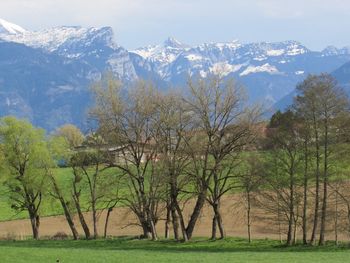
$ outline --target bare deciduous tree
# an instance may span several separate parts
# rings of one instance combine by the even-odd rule
[[[114,164],[118,168],[125,174],[126,182],[129,191],[122,200],[136,215],[143,230],[143,237],[150,237],[154,240],[158,239],[156,229],[156,225],[159,215],[158,207],[160,200],[160,194],[165,193],[158,190],[165,185],[161,181],[161,177],[155,166],[157,159],[157,150],[154,144],[154,134],[156,134],[157,125],[154,117],[156,113],[156,104],[154,101],[158,95],[154,88],[148,83],[142,82],[138,82],[135,87],[130,89],[124,93],[121,88],[121,84],[113,80],[109,80],[106,86],[102,82],[95,87],[96,101],[96,105],[91,114],[97,119],[100,127],[100,132],[108,142],[116,146],[117,157]]]
[[[191,113],[196,130],[195,138],[188,146],[191,152],[192,168],[189,173],[195,183],[196,195],[196,204],[186,230],[188,238],[191,238],[193,231],[201,211],[206,199],[212,207],[214,212],[213,225],[213,239],[216,235],[215,231],[217,223],[220,231],[220,236],[222,239],[225,235],[220,208],[220,204],[222,196],[231,190],[233,186],[231,180],[235,161],[246,145],[250,143],[253,138],[251,126],[255,124],[259,115],[257,111],[248,109],[245,104],[245,99],[242,92],[242,87],[233,81],[229,80],[225,81],[219,74],[206,79],[200,79],[196,81],[190,80],[189,85],[191,93],[189,97],[185,99]]]
[[[185,242],[188,240],[183,213],[180,202],[185,195],[185,188],[188,187],[189,180],[185,175],[185,169],[192,163],[188,153],[186,142],[189,143],[193,135],[193,127],[191,124],[191,114],[186,108],[181,96],[175,93],[171,93],[164,96],[157,102],[158,114],[159,118],[158,123],[157,135],[154,137],[157,144],[157,149],[160,156],[159,164],[166,179],[165,179],[168,185],[167,216],[167,221],[169,221],[170,216],[171,216],[175,239],[179,241],[179,226],[182,234],[182,238]]]
[[[250,243],[252,239],[251,231],[252,221],[252,213],[251,213],[256,193],[257,193],[264,177],[262,175],[265,171],[263,162],[259,155],[255,152],[251,152],[243,161],[243,172],[238,175],[237,179],[239,187],[243,190],[242,197],[245,204],[246,215],[246,219],[248,242]]]

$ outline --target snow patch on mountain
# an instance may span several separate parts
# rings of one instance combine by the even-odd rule
[[[156,45],[158,46],[149,46],[145,48],[140,49],[131,51],[131,53],[134,53],[144,58],[144,59],[148,59],[154,62],[166,63],[170,63],[174,61],[176,58],[179,52],[178,50],[172,48],[160,46],[161,45]]]
[[[140,49],[129,51],[132,53],[134,53],[140,56],[145,59],[147,59],[153,57],[158,53],[159,53],[160,46],[156,45],[157,46],[148,46],[144,48],[138,48]]]
[[[244,65],[240,64],[236,65],[232,65],[227,62],[219,62],[221,63],[216,63],[211,67],[210,68],[210,72],[217,75],[226,76],[232,73],[239,71]]]
[[[213,43],[215,42],[209,43],[205,43],[192,47],[192,49],[196,50],[199,52],[205,52],[209,50],[214,51],[217,53],[225,54],[226,53],[227,55],[227,52],[236,52],[240,47],[241,49],[242,45],[238,40],[235,40],[231,42],[223,42]]]
[[[69,39],[74,38],[81,38],[86,33],[88,29],[79,27],[56,27],[54,28],[48,29],[41,31],[37,31],[33,32],[27,31],[22,34],[11,35],[2,37],[5,40],[9,41],[24,44],[36,48],[44,48],[51,52],[55,50],[65,42]]]
[[[163,46],[165,47],[177,49],[183,49],[189,46],[181,42],[173,37],[169,37],[164,41]]]
[[[266,52],[268,56],[280,56],[284,54],[285,52],[285,50],[283,49],[279,49],[277,50],[269,50]]]
[[[190,61],[198,61],[203,60],[203,57],[199,55],[195,54],[189,54],[184,57]]]
[[[208,73],[206,71],[202,70],[200,70],[199,73],[202,78],[206,78],[208,75]]]
[[[5,20],[0,18],[0,34],[22,34],[28,32],[25,29],[15,24],[9,22]]]
[[[259,56],[261,57],[255,57],[254,60],[257,61],[263,61],[267,59],[267,57],[263,56]]]
[[[96,28],[94,27],[88,28],[73,26],[62,26],[60,27],[56,27],[39,31],[23,31],[19,33],[6,35],[0,34],[0,38],[6,41],[14,42],[27,45],[28,46],[36,48],[43,48],[49,52],[53,52],[57,50],[64,45],[70,44],[71,45],[77,45],[76,43],[80,42],[84,42],[84,45],[87,46],[95,39],[104,35],[106,44],[112,48],[117,47],[113,40],[113,33],[111,28]]]
[[[214,43],[210,44],[213,45],[219,49],[219,50],[230,49],[235,50],[241,47],[243,45],[237,40],[235,40],[231,42],[219,43]]]
[[[289,46],[287,52],[285,53],[289,56],[294,56],[303,54],[308,52],[308,50],[307,50],[299,45],[300,44],[294,44]]]
[[[265,64],[261,66],[248,66],[244,71],[240,73],[240,76],[245,76],[254,73],[265,73],[263,72],[270,74],[276,74],[280,73],[276,67],[271,65],[268,63]]]
[[[175,39],[175,38],[170,37],[161,45],[151,45],[144,48],[140,48],[135,50],[130,51],[130,52],[138,55],[147,60],[154,61],[152,62],[167,63],[172,63],[175,59],[176,61],[177,56],[184,51],[188,50],[188,46]]]

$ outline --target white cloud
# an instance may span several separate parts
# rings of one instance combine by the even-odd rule
[[[350,14],[350,2],[347,0],[335,0],[331,1],[327,0],[293,0],[295,1],[267,0],[260,1],[252,0],[247,0],[256,3],[265,16],[273,18],[284,19],[289,19],[293,18],[297,19],[303,17],[307,17],[314,16],[321,17],[324,13],[331,14]]]

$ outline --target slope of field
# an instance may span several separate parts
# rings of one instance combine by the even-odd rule
[[[0,221],[7,221],[11,220],[24,219],[28,218],[28,213],[25,211],[17,212],[11,208],[11,203],[9,199],[9,194],[7,189],[0,180]],[[49,186],[47,186],[47,190],[44,194],[43,201],[41,206],[40,211],[41,216],[49,216],[62,215],[63,211],[59,201],[51,196],[50,191],[51,191]],[[66,197],[70,196],[71,192],[73,176],[72,168],[55,168],[53,172],[60,187],[63,193]],[[83,189],[82,193],[81,198],[83,209],[87,210],[88,191],[88,187],[85,181],[83,179]],[[106,173],[117,174],[112,168],[111,170],[106,171]]]

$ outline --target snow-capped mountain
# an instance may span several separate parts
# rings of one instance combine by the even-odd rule
[[[97,28],[93,27],[88,28],[73,26],[63,26],[34,32],[0,19],[0,115],[12,114],[29,118],[36,124],[51,130],[62,124],[69,122],[83,126],[87,110],[91,103],[89,88],[92,82],[100,79],[103,73],[110,72],[127,84],[139,78],[151,79],[162,88],[185,86],[189,76],[205,78],[211,74],[219,74],[224,77],[232,77],[245,86],[251,102],[264,102],[270,106],[292,92],[296,84],[304,79],[308,73],[332,72],[350,60],[350,47],[338,48],[330,46],[319,52],[312,51],[297,41],[249,43],[242,43],[236,40],[226,43],[207,43],[190,46],[170,37],[161,44],[149,46],[130,51],[118,45],[110,27]]]
[[[345,47],[341,48],[338,48],[334,46],[328,46],[322,51],[322,55],[326,56],[341,55],[346,55],[350,54],[350,46]]]
[[[137,78],[136,73],[130,60],[128,52],[123,48],[117,45],[115,41],[112,28],[108,27],[97,28],[93,27],[89,28],[85,28],[76,26],[68,26],[56,27],[39,31],[27,31],[21,27],[4,20],[0,20],[0,39],[4,41],[23,44],[29,47],[41,49],[51,54],[57,54],[68,59],[75,60],[83,60],[95,67],[101,72],[110,71],[123,80],[133,80]],[[7,29],[1,31],[1,28]]]
[[[169,72],[169,67],[177,58],[181,53],[191,48],[190,47],[176,40],[175,38],[169,37],[163,44],[159,45],[155,45],[149,46],[132,51],[129,53],[138,55],[140,58],[133,60],[136,65],[142,68],[142,67],[147,71],[151,72],[153,74],[157,74],[159,78],[167,80]]]
[[[174,72],[171,71],[172,64],[181,60],[185,65],[177,68],[177,74],[187,73],[194,74],[198,73],[205,78],[207,73],[221,71],[225,75],[232,73],[238,72],[240,76],[248,75],[252,73],[265,72],[273,74],[278,74],[279,72],[276,67],[270,65],[268,60],[276,61],[275,57],[281,65],[290,62],[291,57],[311,52],[308,49],[297,42],[292,41],[276,43],[264,43],[242,44],[237,41],[226,43],[217,43],[203,44],[198,46],[192,47],[185,45],[174,39],[169,39],[162,45],[151,46],[131,51],[149,62],[157,65],[160,69],[157,73],[166,78],[172,77]],[[167,69],[169,70],[165,72],[161,69]],[[176,46],[171,44],[176,42]]]
[[[269,103],[274,103],[292,91],[297,83],[310,73],[330,72],[341,65],[350,60],[350,48],[338,49],[330,46],[321,52],[311,51],[300,43],[295,41],[289,41],[273,43],[262,42],[244,44],[236,40],[228,43],[210,43],[190,47],[172,38],[161,45],[151,46],[137,49],[131,52],[135,67],[142,68],[144,72],[155,75],[159,78],[173,84],[183,85],[189,76],[205,77],[209,74],[219,74],[236,78],[247,87],[251,101],[265,101]]]
[[[29,118],[36,124],[46,128],[51,129],[68,122],[76,123],[82,126],[86,116],[88,106],[91,102],[89,95],[89,88],[92,82],[99,80],[104,72],[111,72],[117,77],[127,82],[135,80],[137,75],[127,50],[117,45],[114,40],[113,30],[109,27],[97,28],[69,27],[65,26],[34,32],[26,30],[12,23],[1,20],[0,33],[0,109],[1,115],[11,114]]]

